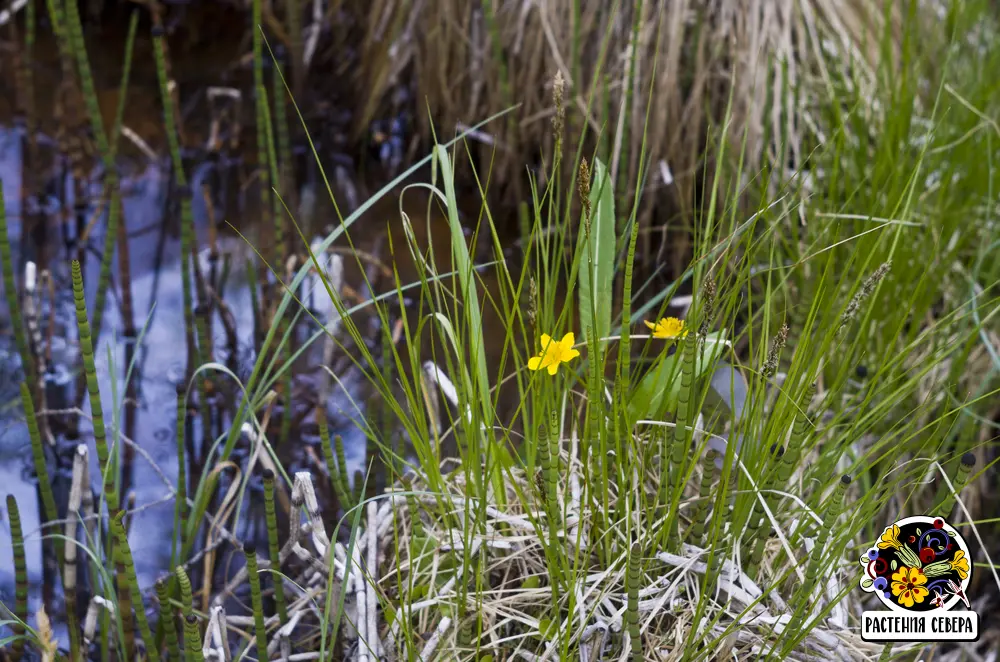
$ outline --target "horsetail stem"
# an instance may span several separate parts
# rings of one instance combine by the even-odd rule
[[[92,417],[93,431],[101,473],[103,477],[104,493],[110,515],[115,516],[120,510],[119,496],[117,492],[115,477],[117,463],[110,462],[110,458],[97,375],[90,328],[88,321],[80,263],[74,259],[71,267],[80,349],[82,355]]]
[[[39,481],[39,488],[41,493],[44,515],[47,521],[54,521],[58,519],[58,512],[48,471],[44,448],[30,391],[26,383],[22,381],[20,385],[22,405],[24,411],[31,444],[34,468]],[[62,543],[61,537],[55,539],[57,551],[61,549]],[[56,558],[62,558],[61,550]]]
[[[626,622],[630,641],[632,662],[640,662],[644,659],[643,655],[639,619],[639,585],[641,577],[640,569],[641,547],[638,542],[634,542],[631,546],[628,558],[626,581],[627,598],[626,615]]]
[[[669,512],[673,512],[670,523],[673,533],[671,539],[673,546],[680,545],[679,524],[679,512],[674,509],[674,499],[679,506],[683,482],[684,472],[690,441],[691,402],[694,388],[694,375],[697,346],[697,339],[692,337],[684,341],[680,389],[678,395],[677,415],[672,433],[671,451],[669,467],[663,468],[669,480],[661,480],[661,486],[670,485],[671,495],[662,495],[661,503],[667,505]]]
[[[779,467],[776,485],[780,488],[786,487],[798,463],[811,422],[809,418],[810,404],[816,390],[816,385],[814,381],[807,387],[798,412],[793,423],[791,436],[786,450],[783,455]]]
[[[766,521],[766,515],[761,507],[759,517],[757,514],[758,498],[756,494],[752,503],[747,535],[745,539],[746,543],[754,545],[749,557],[747,568],[747,574],[751,577],[755,576],[760,565],[769,535],[770,529]],[[761,495],[770,506],[773,501],[769,495],[762,493],[771,489],[771,484],[774,479],[776,471],[771,470],[776,459],[780,461],[783,451],[777,443],[770,448],[771,460],[763,473],[765,477],[759,485]],[[760,528],[764,525],[763,532]]]
[[[165,51],[163,43],[163,27],[157,23],[152,30],[156,68],[159,82],[164,116],[164,123],[173,166],[174,178],[181,193],[181,249],[182,293],[187,350],[187,372],[188,378],[192,374],[197,352],[194,336],[193,301],[190,257],[193,246],[193,218],[190,193],[182,162],[175,112],[173,96],[170,92]]]
[[[111,264],[114,254],[114,245],[120,220],[120,210],[117,173],[114,162],[113,152],[107,138],[99,105],[84,41],[83,32],[78,9],[76,2],[69,1],[65,3],[66,10],[63,14],[70,47],[75,56],[80,84],[91,126],[91,130],[104,165],[104,181],[105,196],[109,193],[111,197],[94,308],[92,329],[95,337],[99,337],[102,326],[105,305],[110,282]],[[126,53],[126,77],[130,58]]]
[[[274,474],[272,470],[268,469],[263,472],[266,523],[268,534],[269,554],[272,572],[271,576],[274,586],[274,596],[279,618],[279,624],[287,623],[288,617],[285,601],[283,582],[280,573],[278,529],[277,523],[274,490]]]
[[[556,470],[551,455],[551,442],[549,438],[549,426],[544,423],[539,426],[538,437],[538,444],[544,488],[543,492],[547,526],[549,537],[547,556],[555,560],[559,552],[557,502]],[[554,619],[558,613],[559,595],[559,586],[558,577],[550,576],[553,615]],[[549,568],[553,567],[555,563],[549,562]]]
[[[122,583],[126,582],[131,604],[135,610],[135,619],[138,623],[140,633],[145,644],[147,658],[153,662],[159,662],[159,654],[148,622],[129,544],[123,522],[124,513],[119,513],[111,519],[111,529],[117,541],[115,549],[118,574],[120,607],[122,611],[122,618],[124,626],[128,607],[126,603],[121,603]],[[133,652],[128,659],[134,659],[134,649],[128,649]],[[130,637],[127,629],[125,637]]]
[[[124,635],[125,651],[126,659],[133,661],[136,657],[135,634],[132,610],[132,603],[131,584],[127,566],[131,561],[130,554],[122,553],[120,541],[116,541],[112,553],[116,569],[116,582],[118,602],[116,608],[119,621]],[[117,516],[112,516],[111,521],[112,536],[117,539],[117,529],[116,524],[121,524]]]
[[[34,360],[30,352],[25,335],[14,276],[14,270],[6,216],[4,195],[0,184],[0,257],[3,263],[3,283],[16,344],[20,356],[25,379],[33,388],[37,381]]]
[[[811,553],[806,572],[805,582],[801,584],[795,598],[798,607],[795,611],[797,616],[793,616],[793,622],[797,620],[796,627],[801,627],[809,610],[805,608],[809,595],[811,595],[821,573],[824,551],[830,547],[818,538]],[[841,478],[830,498],[824,512],[824,521],[825,531],[822,533],[828,537],[832,537],[836,526],[836,522],[842,511],[847,488],[851,481],[851,477],[845,474]],[[788,625],[791,629],[793,623]]]
[[[188,507],[187,498],[186,454],[185,443],[186,419],[187,410],[185,404],[185,390],[183,385],[178,385],[177,389],[176,430],[175,429],[177,458],[177,481],[175,510],[178,529],[177,537],[181,549],[186,548],[187,511]]]
[[[336,434],[333,438],[333,444],[336,455],[338,480],[345,500],[343,506],[344,511],[350,510],[356,504],[355,496],[351,489],[351,485],[348,476],[346,458],[342,436]]]
[[[242,548],[246,559],[248,578],[250,584],[257,652],[259,662],[264,662],[268,659],[266,633],[263,611],[260,581],[255,547],[248,543]]]
[[[204,658],[202,648],[201,636],[197,617],[192,613],[185,615],[184,624],[184,632],[186,655],[186,662],[204,662]]]
[[[962,490],[968,481],[971,472],[976,462],[975,454],[971,452],[966,452],[961,458],[952,480],[952,485],[955,491],[948,490],[943,502],[937,512],[940,517],[946,518],[950,516],[955,504],[957,494],[960,494]]]
[[[180,588],[182,611],[186,618],[194,615],[193,608],[193,601],[192,586],[189,578],[183,566],[178,565],[175,569],[175,574]],[[187,629],[185,626],[185,638],[187,635]],[[200,638],[200,634],[196,636]]]
[[[169,660],[174,661],[181,661],[180,644],[176,627],[175,616],[175,610],[170,602],[168,579],[164,577],[156,581],[155,587],[159,604],[159,624],[163,627]]]
[[[22,658],[24,646],[25,628],[23,624],[27,622],[28,614],[27,598],[28,594],[28,579],[23,534],[20,515],[16,499],[12,494],[8,494],[6,500],[11,536],[15,576],[15,598],[14,615],[21,622],[13,624],[13,653],[12,660],[16,662]]]
[[[711,487],[714,479],[715,461],[718,454],[716,450],[709,450],[703,456],[701,476],[699,486],[699,498],[695,509],[692,515],[692,524],[690,530],[690,539],[692,544],[704,548],[704,539],[708,517],[707,518],[710,503]]]
[[[338,465],[334,460],[334,458],[325,411],[321,405],[316,410],[316,415],[324,458],[334,493],[341,507],[345,512],[349,509],[347,491],[342,480],[346,479],[346,468],[341,471],[342,464]]]

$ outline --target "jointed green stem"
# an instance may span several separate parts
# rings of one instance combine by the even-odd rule
[[[161,578],[156,582],[155,587],[159,603],[159,622],[164,630],[169,661],[181,661],[180,646],[175,619],[175,608],[170,604],[169,589],[169,583],[167,578]]]
[[[120,510],[120,503],[115,478],[117,462],[110,462],[110,454],[107,442],[100,392],[97,378],[95,360],[90,327],[88,321],[80,263],[74,259],[72,263],[72,277],[80,350],[83,360],[92,418],[93,431],[100,469],[103,477],[104,493],[109,512],[113,518]]]
[[[274,473],[269,469],[264,472],[263,478],[264,486],[266,524],[268,533],[269,554],[271,566],[271,575],[274,588],[274,595],[280,624],[286,623],[288,619],[282,577],[278,574],[280,570],[279,555],[280,551],[279,547],[274,490]]]
[[[153,662],[159,662],[160,657],[147,618],[125,529],[123,523],[123,512],[111,519],[111,527],[117,541],[115,548],[116,558],[116,564],[118,568],[119,604],[123,626],[131,620],[131,615],[126,613],[130,606],[135,608],[135,618],[138,623],[140,632],[146,647],[147,658]],[[129,659],[134,659],[134,651],[128,643],[131,639],[134,646],[134,633],[125,630]],[[124,581],[130,597],[130,602],[122,602],[122,585]]]
[[[13,653],[12,658],[13,662],[17,662],[23,656],[25,628],[22,624],[27,622],[28,615],[27,611],[28,579],[23,535],[20,516],[17,501],[10,493],[7,497],[7,512],[10,526],[15,577],[15,597],[14,614],[21,623],[12,624],[14,639],[12,643]]]
[[[264,617],[260,582],[255,546],[246,543],[243,550],[246,558],[248,578],[250,584],[257,652],[259,662],[268,660],[266,633]]]

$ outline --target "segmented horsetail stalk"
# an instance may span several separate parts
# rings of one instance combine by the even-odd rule
[[[878,662],[889,662],[892,656],[892,644],[885,644],[880,655]]]
[[[845,473],[840,479],[835,487],[833,492],[828,498],[823,508],[823,516],[824,524],[829,528],[834,526],[836,522],[836,518],[840,515],[847,490],[852,480],[850,476]]]
[[[639,617],[639,587],[641,576],[640,568],[641,554],[641,545],[636,542],[631,545],[627,563],[626,586],[627,593],[626,622],[630,641],[632,662],[642,662],[643,657]]]
[[[15,577],[15,596],[14,615],[21,622],[13,624],[13,661],[17,662],[23,656],[25,629],[23,623],[27,623],[28,613],[27,599],[28,595],[28,578],[22,526],[17,502],[13,494],[8,494],[6,499],[8,516],[10,526]]]
[[[111,529],[117,543],[114,549],[118,584],[119,606],[123,627],[125,627],[126,643],[130,659],[134,659],[134,632],[130,633],[132,616],[128,612],[133,606],[135,611],[135,619],[138,623],[140,633],[146,648],[146,655],[151,662],[159,662],[159,654],[148,622],[136,573],[123,521],[124,513],[119,513],[111,519]],[[124,602],[122,598],[123,593],[128,594]]]
[[[669,483],[671,494],[661,494],[660,503],[666,505],[669,511],[674,505],[670,502],[675,496],[679,502],[685,471],[685,466],[691,437],[689,428],[692,422],[692,399],[694,395],[694,375],[696,355],[698,344],[696,337],[689,337],[683,343],[683,352],[680,389],[678,395],[677,413],[672,433],[671,449],[669,466],[660,469],[666,472],[667,480],[661,480],[661,492]],[[671,538],[671,544],[675,546],[680,544],[679,525],[679,513],[675,510],[672,516],[671,526],[674,533]]]
[[[193,599],[192,586],[189,578],[183,566],[177,566],[175,569],[175,576],[177,579],[180,590],[182,609],[183,614],[187,617],[193,616]],[[187,634],[187,629],[185,626],[185,637]],[[197,628],[197,621],[195,621],[196,626]]]
[[[36,474],[38,478],[45,520],[54,521],[58,519],[58,512],[48,471],[44,448],[30,391],[26,383],[22,381],[20,385],[22,405],[24,411],[31,444],[33,461]],[[62,546],[62,538],[55,538],[56,550],[61,550]],[[56,557],[62,559],[61,551]]]
[[[243,549],[246,559],[248,578],[251,590],[251,595],[258,660],[262,662],[268,661],[267,643],[262,601],[260,581],[255,547],[248,542]]]
[[[192,613],[186,615],[184,621],[184,633],[186,656],[185,662],[204,662],[204,658],[202,648],[201,636],[197,617]]]
[[[16,344],[20,356],[25,379],[33,388],[37,381],[34,360],[30,352],[24,331],[18,296],[14,276],[14,270],[7,224],[4,198],[2,188],[2,181],[0,181],[0,257],[3,263],[3,283]]]
[[[843,509],[844,498],[847,488],[851,481],[851,476],[843,475],[829,500],[824,513],[824,522],[825,530],[818,536],[807,565],[805,581],[800,585],[795,597],[795,602],[797,606],[793,620],[789,625],[790,631],[794,631],[802,626],[806,615],[810,610],[805,608],[810,595],[812,595],[822,570],[824,551],[830,547],[822,540],[823,536],[832,537],[838,519]]]
[[[356,504],[355,495],[351,488],[351,484],[348,475],[346,457],[342,436],[336,434],[333,438],[333,445],[336,456],[338,481],[343,495],[343,508],[345,512],[353,508]]]
[[[80,263],[73,259],[71,268],[80,350],[83,361],[92,418],[93,431],[100,469],[103,477],[103,488],[109,511],[113,518],[120,510],[120,503],[116,485],[115,474],[117,463],[109,462],[110,455],[106,437],[106,432],[97,375],[90,327],[88,320]]]
[[[274,491],[275,487],[274,483],[275,477],[272,470],[268,469],[263,472],[266,524],[268,535],[269,555],[272,572],[271,576],[274,587],[274,597],[279,617],[279,624],[285,624],[288,619],[282,578],[278,573],[280,569],[279,556],[280,552],[279,545]]]
[[[786,487],[799,460],[811,423],[809,419],[810,405],[816,390],[816,382],[809,384],[799,406],[793,425],[790,440],[780,463],[776,485],[780,488]]]
[[[110,283],[111,265],[120,217],[120,213],[117,171],[113,161],[113,154],[106,134],[84,41],[83,32],[77,2],[65,2],[65,25],[70,47],[75,56],[81,89],[91,126],[91,130],[104,165],[105,195],[110,195],[111,201],[108,210],[107,223],[94,308],[92,329],[95,337],[99,337],[102,325],[105,304]]]
[[[193,215],[191,207],[191,195],[182,162],[174,104],[174,98],[170,90],[170,82],[168,77],[166,56],[163,42],[164,32],[162,25],[156,24],[152,29],[154,56],[159,83],[164,116],[164,124],[173,165],[174,179],[181,195],[181,260],[183,309],[187,348],[187,376],[191,376],[197,357],[197,348],[195,343],[193,311],[193,298],[190,261],[193,248]]]
[[[711,449],[703,455],[701,476],[699,486],[699,497],[694,511],[692,515],[692,524],[690,530],[690,540],[692,544],[703,548],[705,535],[711,496],[711,488],[714,480],[715,466],[715,461],[718,455],[717,451]]]
[[[324,457],[333,490],[341,507],[346,513],[350,508],[349,490],[347,480],[346,464],[343,460],[335,463],[325,411],[321,405],[315,409]],[[336,439],[339,445],[338,452],[338,458],[344,458],[342,438],[338,435]]]
[[[770,528],[762,507],[758,508],[758,499],[756,495],[751,506],[751,510],[747,533],[744,545],[753,544],[746,571],[749,577],[755,577],[762,561],[764,549],[769,538]],[[772,465],[776,462],[780,463],[784,450],[779,444],[773,444],[770,449],[771,461],[767,467],[761,472],[764,478],[758,486],[770,508],[776,501],[771,494],[765,492],[770,489],[777,473]]]
[[[558,531],[559,527],[557,500],[557,470],[552,457],[552,446],[549,437],[549,425],[545,423],[538,426],[538,451],[542,474],[542,488],[547,527],[549,535],[548,548],[546,556],[552,560],[549,564],[550,568],[554,567],[559,551]],[[550,574],[551,594],[552,599],[553,619],[558,614],[559,594],[559,585],[558,578]]]
[[[954,493],[945,486],[944,488],[947,492],[943,502],[937,512],[938,516],[945,518],[950,516],[955,504],[957,494],[960,494],[962,490],[969,480],[969,476],[976,463],[975,453],[967,452],[962,456],[951,481]]]
[[[127,564],[131,562],[131,555],[121,552],[122,545],[117,540],[112,549],[112,554],[116,569],[117,605],[116,604],[117,613],[124,637],[126,659],[131,660],[136,659],[135,633],[133,622],[131,584],[128,571]],[[117,528],[115,524],[122,525],[117,515],[111,518],[112,536],[117,539]]]
[[[176,423],[177,480],[175,509],[178,526],[178,541],[182,550],[186,547],[187,511],[188,511],[186,465],[187,464],[185,442],[186,436],[186,422],[185,389],[183,385],[178,385],[176,391],[177,396]]]
[[[181,660],[180,643],[176,627],[176,617],[175,610],[170,602],[168,578],[162,577],[155,582],[155,587],[159,604],[159,623],[162,627],[167,647],[168,659],[172,662]]]

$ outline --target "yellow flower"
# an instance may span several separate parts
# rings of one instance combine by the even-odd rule
[[[535,371],[546,368],[550,375],[555,375],[559,365],[579,356],[580,352],[573,348],[575,341],[574,333],[570,332],[563,336],[562,340],[556,341],[547,334],[541,334],[541,350],[538,355],[529,359],[528,364],[529,369]]]
[[[652,330],[652,334],[654,338],[667,339],[677,338],[686,336],[688,331],[683,321],[674,317],[662,318],[654,324],[648,321],[644,320],[645,325]]]
[[[955,554],[954,558],[950,561],[950,565],[953,570],[957,571],[962,581],[968,577],[969,569],[969,563],[967,558],[965,558],[965,552],[959,549]]]
[[[898,538],[900,532],[900,528],[894,524],[892,526],[887,528],[882,535],[877,545],[881,549],[893,548],[900,549],[901,544]]]
[[[897,572],[892,575],[892,592],[902,606],[912,608],[915,603],[922,603],[925,597],[929,596],[929,591],[925,586],[927,579],[921,569],[907,566],[902,566]]]

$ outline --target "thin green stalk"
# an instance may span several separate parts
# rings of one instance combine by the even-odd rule
[[[185,390],[182,384],[177,389],[176,426],[175,432],[177,459],[177,484],[175,500],[175,515],[177,530],[175,542],[179,543],[180,549],[184,549],[186,545],[187,512],[188,508],[187,497],[187,463],[185,443],[187,409],[185,405]],[[177,563],[175,555],[172,551],[172,562]]]
[[[124,513],[120,513],[111,519],[111,525],[112,531],[117,541],[115,548],[118,573],[117,577],[119,586],[119,604],[123,625],[126,623],[126,618],[131,619],[131,615],[125,615],[130,605],[121,602],[122,582],[126,584],[130,597],[130,604],[135,610],[135,618],[139,626],[139,630],[146,648],[146,655],[151,662],[159,662],[160,658],[147,618],[139,585],[123,521]],[[134,659],[134,650],[129,648],[129,659]],[[130,635],[126,628],[127,649]],[[134,632],[131,636],[134,644]]]
[[[25,639],[25,627],[21,624],[27,622],[28,614],[28,579],[23,534],[20,515],[16,499],[12,494],[7,494],[7,509],[11,535],[15,580],[15,604],[13,612],[15,616],[20,622],[13,624],[12,629],[14,637],[12,645],[13,653],[12,658],[13,662],[18,662],[23,654]]]
[[[266,522],[268,537],[271,576],[274,587],[274,596],[279,618],[279,626],[287,622],[288,616],[286,607],[283,583],[280,573],[280,555],[274,491],[274,473],[269,469],[263,472]]]
[[[316,410],[316,419],[318,423],[323,453],[328,472],[333,490],[341,508],[345,511],[349,509],[347,505],[347,491],[345,490],[341,481],[341,474],[338,466],[334,459],[325,411],[321,404]],[[346,479],[346,471],[344,476]]]
[[[698,339],[690,334],[679,351],[683,351],[680,388],[678,395],[677,413],[673,429],[669,467],[660,467],[669,480],[661,480],[661,487],[669,484],[671,491],[669,502],[666,494],[662,496],[661,502],[672,513],[669,525],[673,533],[670,539],[675,549],[680,543],[679,514],[674,506],[679,504],[684,477],[687,452],[690,446],[692,416],[694,393],[694,374]]]
[[[169,83],[162,25],[154,25],[152,32],[156,67],[164,116],[164,124],[173,165],[174,178],[181,195],[181,253],[183,310],[187,348],[187,377],[192,376],[198,358],[194,332],[193,305],[193,298],[190,257],[193,249],[193,230],[194,224],[190,191],[183,166],[175,116],[174,99],[169,90]]]
[[[0,257],[3,263],[3,282],[16,344],[20,358],[26,382],[34,386],[37,382],[36,370],[34,360],[29,350],[25,334],[14,275],[14,270],[6,216],[5,203],[3,192],[2,180],[0,180]]]
[[[717,450],[709,450],[703,456],[701,476],[699,486],[699,497],[692,518],[692,524],[690,530],[690,543],[703,548],[710,503],[711,489],[714,480],[715,468],[715,461],[718,456]]]
[[[187,617],[194,615],[192,586],[189,578],[183,566],[178,565],[175,569],[175,574],[180,590],[180,599],[184,616]],[[187,629],[185,626],[185,637]],[[196,636],[200,638],[200,634]]]
[[[547,555],[549,559],[553,619],[558,619],[561,575],[561,547],[558,535],[560,527],[560,518],[558,502],[557,484],[559,471],[559,457],[554,457],[558,442],[558,412],[554,410],[550,412],[550,422],[539,426],[538,445],[544,490],[543,494],[546,517],[546,527],[549,535]],[[556,441],[552,440],[554,426]]]
[[[640,562],[642,549],[639,543],[635,542],[631,546],[628,558],[628,563],[626,579],[627,601],[625,618],[630,642],[632,662],[641,662],[644,658],[642,650],[642,644],[639,620],[639,586],[641,578]]]
[[[104,493],[110,515],[114,518],[120,510],[120,503],[115,480],[117,461],[112,463],[108,446],[96,368],[90,327],[88,321],[80,263],[74,259],[71,268],[80,350],[83,361],[92,418],[93,431],[100,469],[103,477]]]
[[[192,613],[185,616],[184,625],[184,634],[186,654],[186,662],[204,662],[201,637],[197,616]]]
[[[975,466],[976,460],[975,454],[971,452],[963,454],[952,478],[951,482],[954,489],[954,493],[946,487],[947,493],[941,505],[936,511],[938,516],[948,518],[952,513],[956,499],[956,495],[960,493],[967,483],[972,470]]]
[[[259,574],[255,548],[252,544],[246,543],[243,549],[246,559],[248,578],[250,584],[257,652],[259,662],[264,662],[268,659],[266,634]]]
[[[159,621],[164,630],[169,661],[181,661],[180,644],[175,621],[176,613],[170,601],[168,578],[164,577],[156,581],[155,586],[159,604]]]

